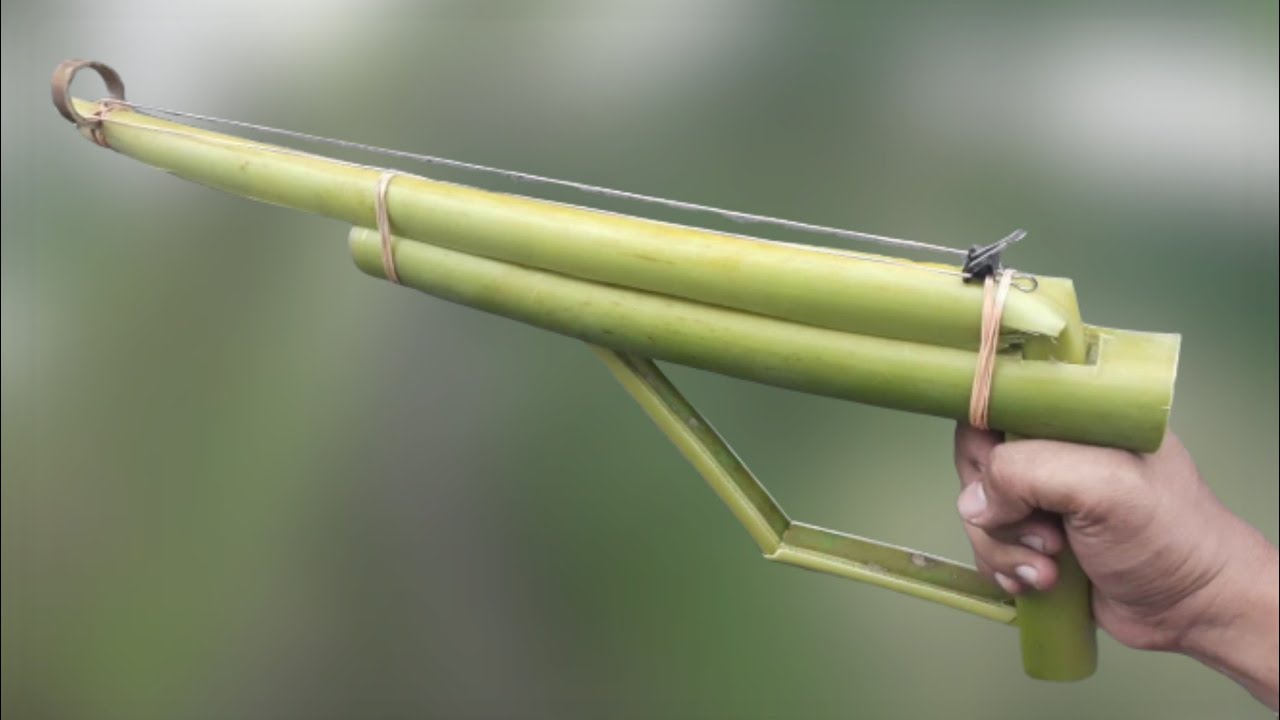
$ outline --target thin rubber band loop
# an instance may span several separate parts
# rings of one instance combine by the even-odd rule
[[[992,387],[996,356],[999,349],[1000,324],[1005,303],[1013,278],[1013,270],[1000,270],[998,280],[988,275],[984,280],[981,325],[981,334],[969,406],[969,425],[984,430],[989,428],[990,396]]]
[[[381,242],[381,259],[385,277],[390,281],[397,284],[401,284],[394,260],[393,245],[389,214],[387,204],[387,193],[391,182],[395,177],[397,173],[385,172],[380,177],[376,188],[375,199],[375,211],[377,226]]]

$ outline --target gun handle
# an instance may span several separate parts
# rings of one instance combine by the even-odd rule
[[[1016,601],[1023,667],[1029,676],[1037,679],[1064,682],[1079,681],[1091,676],[1097,668],[1096,628],[1091,610],[1091,584],[1072,552],[1068,548],[1058,556],[1059,578],[1054,588],[1046,592],[1033,591],[1019,596]]]

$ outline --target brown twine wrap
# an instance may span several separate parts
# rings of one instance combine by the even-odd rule
[[[969,414],[969,425],[984,430],[989,428],[988,421],[991,391],[996,357],[999,347],[1001,317],[1014,273],[1007,269],[999,272],[998,280],[988,275],[984,280],[980,343],[970,399]]]
[[[385,172],[380,177],[377,185],[375,197],[375,211],[377,227],[381,242],[381,259],[385,277],[393,283],[401,284],[394,260],[393,245],[389,214],[387,204],[387,193],[391,182],[397,174],[391,172]]]

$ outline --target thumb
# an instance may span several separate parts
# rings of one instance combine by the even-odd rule
[[[1021,520],[1038,509],[1062,515],[1068,520],[1113,505],[1112,500],[1132,491],[1128,485],[1142,474],[1130,471],[1139,461],[1138,456],[1127,451],[1048,440],[1017,440],[993,447],[980,481],[969,486],[961,496],[959,503],[960,514],[970,523],[985,528],[999,527]]]

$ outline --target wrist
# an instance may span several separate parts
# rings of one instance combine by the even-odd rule
[[[1256,530],[1241,521],[1237,542],[1228,544],[1228,560],[1215,582],[1201,589],[1202,596],[1195,605],[1196,612],[1172,649],[1195,659],[1233,679],[1274,710],[1277,706],[1277,609],[1280,604],[1280,553]]]

